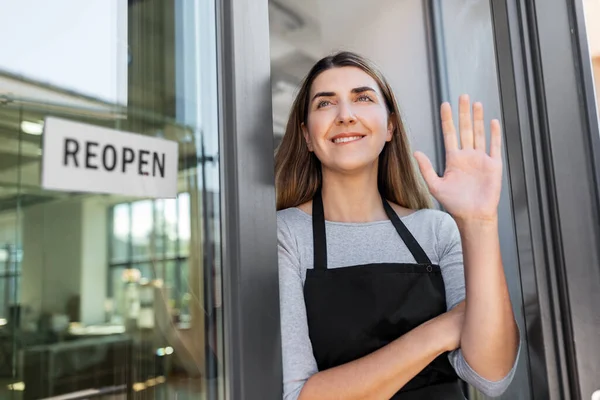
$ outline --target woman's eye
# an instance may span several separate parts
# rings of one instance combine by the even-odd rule
[[[358,100],[361,101],[372,101],[372,100],[369,96],[365,95],[362,95],[358,97]]]
[[[326,100],[325,100],[318,102],[317,108],[320,108],[326,106],[330,104],[330,101]]]

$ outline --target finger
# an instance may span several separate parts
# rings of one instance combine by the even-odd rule
[[[473,131],[471,117],[470,104],[469,95],[461,95],[459,99],[459,128],[461,144],[461,149],[473,149]]]
[[[447,152],[449,151],[453,151],[458,149],[458,145],[454,123],[452,117],[452,112],[450,104],[445,101],[441,106],[440,112],[442,125],[442,130],[444,137],[445,148]]]
[[[474,149],[486,152],[486,139],[485,135],[484,114],[483,107],[481,103],[478,102],[473,104],[474,136]]]
[[[490,152],[490,156],[495,159],[501,159],[502,155],[501,147],[502,143],[500,122],[495,119],[491,121],[491,131]]]
[[[420,152],[415,152],[414,156],[417,161],[420,170],[429,189],[431,193],[435,193],[435,190],[440,179],[433,167],[430,160],[424,153]]]

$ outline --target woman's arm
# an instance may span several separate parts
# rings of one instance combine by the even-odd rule
[[[444,102],[440,110],[446,153],[446,165],[443,177],[438,176],[429,159],[421,152],[414,153],[422,173],[432,194],[456,220],[463,246],[467,306],[464,327],[461,339],[461,352],[473,370],[489,381],[496,381],[507,375],[515,361],[519,342],[518,331],[512,311],[501,258],[498,233],[498,208],[502,186],[502,140],[499,120],[491,120],[489,154],[487,152],[483,105],[477,102],[473,106],[473,119],[471,119],[471,109],[469,95],[462,95],[459,100],[459,127],[460,147],[450,105]]]
[[[458,347],[461,328],[463,323],[464,303],[451,310],[421,325],[382,348],[364,357],[346,364],[323,371],[311,376],[305,384],[300,394],[299,400],[336,399],[350,400],[354,399],[361,400],[390,398],[408,382],[442,353],[453,350]]]
[[[464,260],[461,242],[461,235],[456,222],[450,215],[444,213],[437,230],[438,240],[438,246],[436,250],[444,281],[448,309],[466,299],[465,274]],[[514,376],[516,369],[516,363],[512,364],[512,369],[500,379],[490,380],[478,373],[466,360],[462,348],[450,353],[449,360],[461,378],[489,397],[497,397],[504,393]],[[475,331],[479,335],[486,335],[486,329],[480,329]],[[473,343],[480,339],[472,339]],[[482,287],[487,287],[485,282]]]
[[[462,243],[465,273],[466,295],[467,300],[464,326],[461,337],[461,350],[466,361],[480,376],[491,381],[497,381],[505,377],[514,365],[519,343],[519,334],[513,313],[501,258],[498,230],[498,218],[487,220],[456,220]]]

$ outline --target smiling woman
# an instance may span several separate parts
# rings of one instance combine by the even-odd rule
[[[342,52],[318,61],[304,81],[293,106],[287,128],[276,157],[276,178],[278,221],[279,269],[285,399],[436,399],[464,400],[460,380],[468,382],[491,397],[503,393],[513,378],[520,343],[505,280],[498,242],[497,213],[502,172],[499,123],[492,120],[490,154],[486,153],[482,104],[474,103],[472,122],[469,97],[460,97],[460,150],[449,104],[441,105],[447,165],[443,178],[438,177],[426,156],[417,152],[413,156],[392,90],[382,75],[368,61],[354,53]],[[450,213],[431,209],[431,193]]]
[[[355,153],[339,152],[332,153],[335,147],[327,146],[329,140],[346,135],[365,137],[370,150],[381,154],[378,162],[388,165],[376,175],[380,188],[385,196],[397,204],[405,204],[413,208],[427,208],[432,204],[423,181],[417,174],[396,100],[389,85],[381,74],[368,61],[346,51],[335,58],[325,58],[315,65],[308,78],[304,82],[293,104],[285,135],[277,151],[276,164],[277,209],[283,209],[297,206],[310,200],[320,186],[321,176],[327,169],[321,170],[321,162],[333,168],[353,168],[348,163],[361,163],[360,158],[368,155],[363,153],[364,147],[357,148]],[[329,125],[341,124],[352,129],[327,130]],[[391,129],[397,133],[396,141],[387,140]],[[371,155],[371,162],[376,162],[377,158]],[[356,118],[360,118],[360,124],[356,124]],[[356,132],[356,126],[363,130]]]
[[[357,67],[347,67],[342,69],[331,69],[323,72],[315,78],[311,90],[312,100],[309,106],[307,123],[302,125],[304,135],[308,148],[319,159],[326,170],[347,169],[351,170],[364,164],[365,160],[373,161],[372,152],[381,152],[385,143],[391,141],[394,124],[387,119],[388,107],[376,81]],[[338,151],[338,146],[330,145],[346,145],[360,141],[360,146],[353,151]],[[335,129],[329,129],[330,125],[345,124]],[[327,91],[331,87],[339,88],[337,91]]]

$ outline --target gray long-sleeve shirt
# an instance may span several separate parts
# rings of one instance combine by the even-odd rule
[[[283,371],[284,400],[296,400],[304,384],[310,376],[318,372],[309,336],[303,290],[307,269],[313,268],[313,250],[312,217],[296,207],[278,211],[278,244]],[[413,263],[416,262],[389,220],[366,223],[343,223],[326,221],[328,268],[336,268],[373,263]],[[449,214],[436,210],[424,209],[401,218],[433,263],[439,265],[445,285],[447,308],[451,309],[465,298],[465,285],[462,250],[460,236],[456,223]],[[460,377],[488,396],[496,397],[506,390],[514,375],[517,362],[503,380],[492,382],[479,375],[468,365],[459,348],[449,354],[449,360]]]

